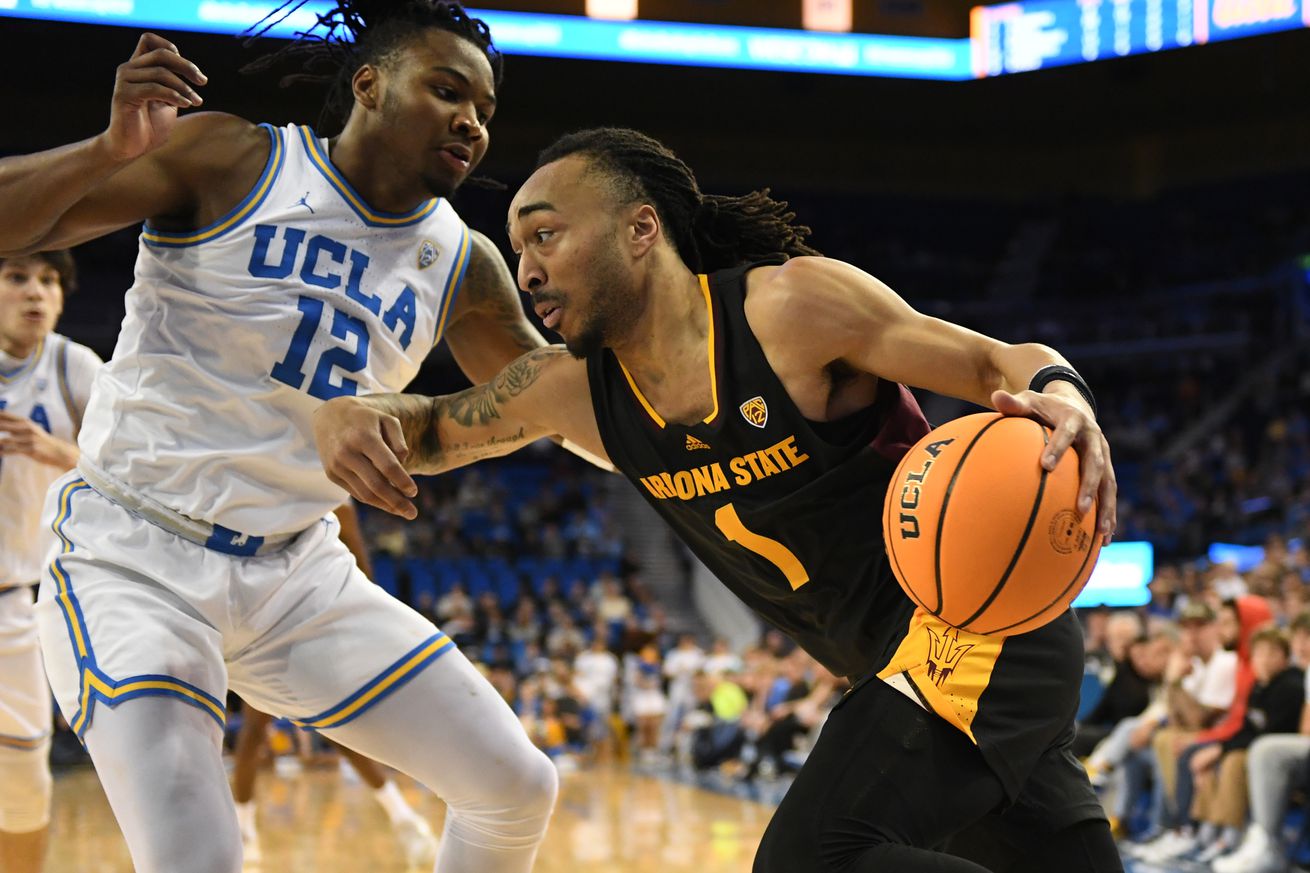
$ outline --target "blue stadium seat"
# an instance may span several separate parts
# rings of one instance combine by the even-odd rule
[[[398,583],[396,561],[392,556],[383,554],[376,554],[371,557],[372,571],[372,581],[393,597],[397,597],[399,589]]]

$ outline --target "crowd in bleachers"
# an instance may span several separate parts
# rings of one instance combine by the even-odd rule
[[[1121,835],[1133,838],[1129,852],[1154,863],[1183,858],[1210,865],[1220,873],[1264,873],[1286,869],[1288,856],[1306,849],[1295,832],[1289,841],[1283,832],[1305,817],[1299,811],[1310,785],[1310,610],[1306,609],[1310,578],[1309,537],[1289,544],[1276,534],[1267,541],[1263,560],[1241,574],[1231,564],[1163,566],[1152,583],[1152,603],[1140,610],[1096,611],[1087,616],[1087,674],[1075,752],[1083,756]]]

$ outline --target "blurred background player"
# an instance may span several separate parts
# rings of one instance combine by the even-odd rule
[[[59,250],[0,260],[0,869],[10,873],[35,873],[42,868],[50,816],[51,778],[48,764],[51,729],[50,694],[41,660],[31,589],[39,581],[51,535],[39,522],[48,486],[78,462],[76,439],[100,360],[93,351],[54,332],[68,294],[76,288],[75,262],[67,251]]]

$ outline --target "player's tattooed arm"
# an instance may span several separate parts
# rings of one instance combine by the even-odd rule
[[[603,450],[591,405],[585,364],[572,358],[562,347],[543,347],[518,358],[487,383],[453,395],[430,397],[403,394],[340,398],[323,405],[313,418],[316,443],[328,477],[362,501],[410,519],[417,515],[412,499],[418,491],[410,474],[435,474],[489,457],[505,455],[540,437],[560,433],[603,458]]]
[[[491,380],[504,367],[524,353],[546,346],[546,341],[527,318],[522,306],[518,289],[506,263],[498,249],[484,234],[470,230],[472,239],[468,267],[452,312],[451,321],[444,334],[453,355],[466,376],[476,384]]]
[[[522,443],[551,433],[542,422],[525,423],[521,411],[517,421],[512,409],[508,415],[503,413],[512,400],[537,384],[544,366],[568,353],[558,347],[543,347],[517,358],[486,384],[473,387],[454,395],[432,398],[427,413],[427,419],[411,443],[407,468],[417,473],[434,473],[488,457],[506,454]],[[527,418],[540,419],[529,412]]]

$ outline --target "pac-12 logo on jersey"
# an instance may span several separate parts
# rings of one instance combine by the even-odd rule
[[[431,241],[425,239],[421,244],[419,250],[417,263],[420,270],[425,269],[433,265],[437,260],[439,256],[439,252],[435,244]]]
[[[761,429],[766,426],[768,417],[767,405],[762,396],[756,396],[742,403],[739,408],[744,419],[750,424]]]

